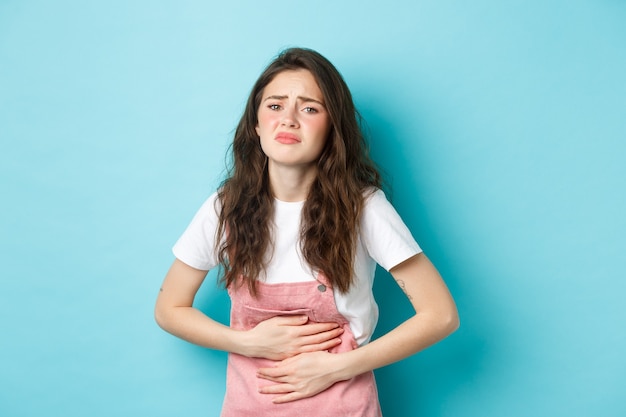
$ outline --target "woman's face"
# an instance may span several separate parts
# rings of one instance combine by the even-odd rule
[[[256,134],[260,137],[261,148],[268,158],[268,165],[297,167],[307,169],[314,166],[323,149],[329,134],[331,126],[330,119],[326,109],[322,93],[313,75],[308,70],[301,69],[297,70],[287,70],[277,74],[271,82],[264,88],[257,116]]]

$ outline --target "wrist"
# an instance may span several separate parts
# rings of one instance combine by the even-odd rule
[[[231,335],[230,339],[231,345],[229,352],[237,354],[248,357],[255,357],[256,353],[254,347],[255,347],[252,336],[249,330],[241,330],[231,329]]]
[[[342,353],[336,354],[337,358],[336,377],[340,380],[348,380],[354,377],[370,370],[364,365],[365,363],[361,355],[360,348],[354,350]]]

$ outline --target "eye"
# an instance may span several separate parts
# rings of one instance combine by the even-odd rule
[[[278,104],[269,104],[267,107],[271,110],[278,110],[282,107]]]
[[[302,110],[306,113],[316,113],[319,111],[316,108],[312,107],[306,107]]]

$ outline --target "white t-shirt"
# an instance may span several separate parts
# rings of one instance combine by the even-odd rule
[[[371,340],[378,318],[378,307],[374,299],[372,288],[376,264],[388,270],[422,251],[402,220],[381,190],[377,190],[365,199],[356,250],[354,269],[355,279],[348,293],[342,294],[336,289],[334,295],[338,311],[350,322],[351,329],[359,346]],[[310,281],[315,279],[315,273],[305,261],[300,251],[299,238],[301,212],[304,202],[285,202],[275,199],[274,224],[274,249],[267,254],[270,258],[264,280],[268,283],[276,283]],[[186,230],[173,247],[173,253],[179,260],[196,269],[209,270],[217,265],[215,253],[215,238],[218,221],[219,204],[216,205],[217,193],[213,193],[203,204]]]

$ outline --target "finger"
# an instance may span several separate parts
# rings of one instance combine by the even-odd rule
[[[343,330],[338,323],[331,322],[329,323],[308,323],[304,326],[302,326],[298,329],[300,336],[307,336],[321,334],[329,331],[341,329],[342,332]]]
[[[306,396],[300,393],[296,392],[289,392],[291,393],[277,397],[272,400],[273,403],[278,404],[285,403],[298,400],[306,397]]]
[[[305,353],[321,351],[327,351],[338,345],[342,342],[340,338],[336,338],[321,343],[302,346],[300,353]]]
[[[287,377],[285,376],[275,377],[262,374],[257,374],[257,378],[273,382],[279,383],[283,383],[287,382],[286,379]]]
[[[274,367],[272,368],[262,368],[258,369],[256,373],[257,377],[274,381],[278,381],[281,378],[287,376],[287,374],[283,368]]]
[[[282,394],[291,393],[295,390],[293,388],[290,384],[273,384],[275,385],[270,385],[259,387],[258,392],[262,394]]]
[[[301,341],[302,345],[317,344],[321,343],[337,338],[344,333],[344,329],[340,327],[335,329],[334,329],[320,333],[310,335],[301,337]]]
[[[294,316],[288,315],[290,316],[277,316],[270,319],[267,321],[275,321],[277,325],[290,326],[300,326],[308,322],[308,315],[292,315]]]

